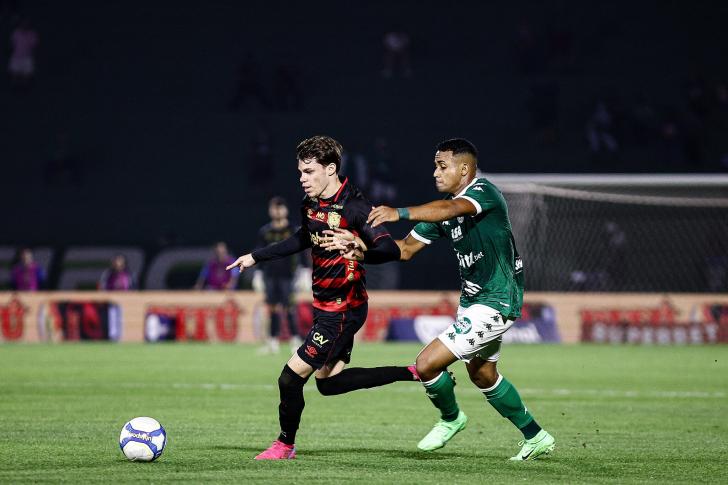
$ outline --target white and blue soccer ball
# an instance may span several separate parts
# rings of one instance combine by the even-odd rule
[[[165,447],[167,439],[165,430],[157,420],[149,417],[137,417],[126,423],[122,429],[119,440],[120,447],[126,458],[132,461],[152,461],[158,458],[162,453]]]

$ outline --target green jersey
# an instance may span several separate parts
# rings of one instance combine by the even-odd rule
[[[505,316],[514,318],[520,316],[523,299],[523,273],[522,262],[516,248],[508,215],[506,202],[500,190],[485,178],[476,178],[459,193],[448,198],[462,198],[468,200],[475,206],[477,213],[472,216],[463,216],[435,223],[419,222],[410,233],[414,238],[426,244],[443,237],[450,239],[458,260],[462,286],[460,305],[466,308],[474,304],[482,304],[497,310]]]

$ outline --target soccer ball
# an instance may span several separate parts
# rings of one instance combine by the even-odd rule
[[[164,429],[158,421],[149,417],[137,417],[126,423],[122,429],[119,440],[120,447],[126,458],[132,461],[152,461],[161,456],[166,444],[166,433]]]

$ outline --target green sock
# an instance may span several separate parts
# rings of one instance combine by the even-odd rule
[[[448,372],[442,372],[438,377],[428,382],[422,384],[425,386],[427,396],[435,406],[440,410],[442,419],[446,421],[452,421],[456,419],[459,413],[459,408],[457,404],[454,392],[454,383]]]
[[[534,419],[523,403],[519,394],[515,387],[504,377],[500,375],[499,382],[493,388],[482,391],[490,404],[505,418],[509,419],[524,435],[526,439],[530,439],[542,429],[536,424]]]

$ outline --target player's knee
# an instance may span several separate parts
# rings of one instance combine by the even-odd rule
[[[316,386],[321,395],[328,396],[340,394],[338,385],[335,378],[331,377],[327,378],[316,378]]]
[[[423,352],[417,357],[416,362],[416,369],[419,376],[422,381],[428,381],[434,379],[443,369],[438,368],[433,359],[430,358],[427,354]]]
[[[293,371],[287,364],[283,369],[278,379],[279,390],[283,393],[294,392],[302,389],[308,379],[300,376]]]

